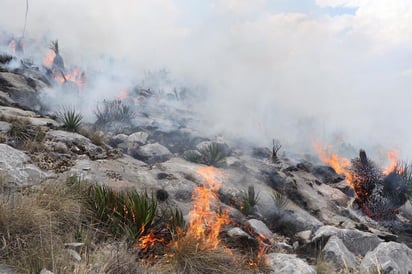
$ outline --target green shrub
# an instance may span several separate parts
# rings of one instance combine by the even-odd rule
[[[284,195],[278,192],[274,191],[273,190],[272,198],[274,202],[276,207],[280,209],[285,208],[289,202],[288,198]]]
[[[248,187],[248,191],[243,195],[242,200],[241,211],[246,215],[248,215],[252,213],[252,210],[255,205],[257,205],[259,198],[259,194],[255,192],[255,189],[253,185],[249,185]]]
[[[109,101],[103,100],[102,104],[98,104],[94,113],[95,113],[97,119],[95,123],[98,126],[103,126],[111,122],[123,122],[130,123],[135,116],[135,114],[131,107],[122,103],[122,101],[118,100]]]
[[[213,142],[204,147],[200,152],[202,156],[201,160],[203,164],[219,167],[224,161],[226,157],[226,151],[225,146],[219,143]]]
[[[125,237],[132,240],[137,239],[142,233],[150,228],[156,217],[157,204],[154,198],[149,197],[147,193],[140,194],[136,191],[122,192],[116,192],[108,187],[97,185],[93,185],[88,192],[88,201],[90,208],[95,214],[96,218],[116,237],[120,238]]]
[[[71,132],[76,132],[78,131],[80,127],[82,122],[83,116],[73,108],[63,108],[63,110],[59,111],[57,114],[58,118],[63,124],[63,128]]]

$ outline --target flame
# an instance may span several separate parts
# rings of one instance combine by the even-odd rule
[[[55,78],[58,82],[63,83],[65,82],[65,78],[67,82],[68,81],[74,82],[80,89],[83,86],[85,79],[84,75],[80,70],[79,68],[75,68],[70,72],[68,72],[64,74],[64,77],[60,75],[57,75]]]
[[[253,267],[257,267],[260,265],[268,265],[267,258],[264,257],[264,255],[268,253],[268,251],[270,248],[270,240],[266,238],[263,234],[259,234],[256,238],[256,239],[258,242],[258,252],[256,255],[256,257],[248,261],[248,265]]]
[[[44,58],[43,62],[44,66],[48,67],[52,67],[51,66],[56,55],[54,51],[50,50],[48,55]]]
[[[397,168],[399,168],[398,162],[399,163],[398,157],[399,153],[399,150],[396,149],[392,149],[387,152],[387,156],[390,162],[390,164],[383,170],[383,174],[386,175],[390,174],[392,172]]]
[[[343,157],[339,157],[338,155],[333,153],[331,154],[328,153],[328,149],[326,146],[325,148],[317,142],[314,142],[314,146],[320,158],[323,163],[329,165],[334,169],[336,173],[345,175],[346,179],[348,182],[350,187],[354,189],[353,182],[353,177],[349,170],[351,163],[349,159]]]
[[[137,243],[137,247],[141,250],[145,251],[145,252],[149,250],[150,249],[154,248],[154,247],[156,243],[161,243],[165,242],[165,239],[156,237],[155,232],[156,231],[152,229],[148,234],[139,238],[139,242]],[[144,228],[142,228],[142,231],[144,231]]]
[[[116,97],[116,99],[121,100],[122,100],[128,97],[128,89],[126,88],[120,92]]]
[[[227,210],[218,213],[211,209],[218,204],[219,200],[216,194],[216,192],[220,189],[224,175],[224,173],[215,167],[209,166],[206,167],[201,167],[196,171],[203,179],[203,185],[196,188],[193,193],[192,197],[194,201],[193,209],[189,212],[190,220],[189,227],[187,233],[194,236],[201,244],[201,249],[215,249],[219,244],[219,240],[218,238],[221,226],[230,222]]]

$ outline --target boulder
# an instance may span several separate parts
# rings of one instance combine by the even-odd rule
[[[379,244],[379,246],[372,251],[368,252],[361,262],[361,271],[367,273],[367,271],[375,270],[379,269],[382,271],[379,273],[385,273],[392,274],[403,273],[407,274],[412,273],[412,249],[409,248],[404,244],[393,242],[386,242]]]
[[[266,238],[268,239],[272,239],[273,238],[273,234],[266,225],[262,221],[255,219],[250,219],[245,222],[245,226],[249,229],[254,233],[258,235],[262,235]]]
[[[238,227],[234,227],[227,231],[227,235],[231,238],[236,239],[244,238],[248,239],[252,239],[252,237],[247,233],[245,231]]]
[[[149,134],[145,132],[135,132],[127,137],[127,142],[132,143],[137,143],[141,145],[144,144],[146,144],[147,139],[149,136]]]
[[[324,258],[333,264],[336,269],[355,269],[357,266],[357,262],[356,258],[347,248],[344,244],[343,241],[336,236],[331,236],[328,241],[322,250],[322,254]]]
[[[313,175],[323,183],[328,184],[338,183],[346,178],[342,175],[338,175],[332,167],[323,165],[320,165],[312,167],[311,171]]]
[[[367,252],[368,252],[376,248],[383,241],[375,235],[371,233],[361,231],[354,229],[341,229],[331,226],[327,225],[321,227],[315,232],[311,242],[326,242],[330,236],[335,236],[341,239],[348,250],[357,255],[365,256]]]
[[[311,266],[301,259],[296,257],[296,255],[288,254],[274,253],[270,253],[265,256],[268,266],[272,269],[270,273],[273,274],[316,274],[316,270]]]
[[[155,144],[148,144],[140,147],[136,150],[134,155],[133,156],[138,159],[151,164],[157,162],[163,162],[171,158],[172,156],[171,152],[165,147],[157,143],[153,143]]]
[[[15,184],[19,186],[23,186],[36,184],[48,177],[48,174],[44,172],[32,163],[28,155],[21,151],[15,149],[5,144],[0,144],[0,169],[4,176],[6,177],[7,183],[11,183]]]

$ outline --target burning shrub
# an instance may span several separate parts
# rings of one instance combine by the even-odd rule
[[[102,104],[97,106],[96,110],[94,112],[97,118],[96,122],[96,126],[103,127],[107,125],[112,122],[120,122],[131,123],[131,121],[135,116],[134,112],[130,106],[123,104],[121,100],[117,100],[109,101],[104,100]]]
[[[59,111],[57,114],[58,119],[63,123],[63,128],[71,132],[76,132],[78,131],[80,127],[82,122],[83,116],[73,108],[63,108],[63,110]]]
[[[394,219],[399,208],[404,205],[411,193],[410,190],[412,183],[412,176],[410,167],[404,163],[404,165],[398,164],[389,172],[384,172],[368,159],[365,151],[361,150],[359,156],[351,161],[352,166],[350,171],[352,175],[353,185],[356,195],[356,202],[368,216],[378,220],[389,220]]]
[[[133,240],[137,239],[143,232],[153,224],[156,216],[157,204],[155,200],[149,197],[147,193],[140,194],[136,191],[126,192],[116,192],[108,187],[97,185],[95,185],[90,188],[88,193],[90,209],[94,212],[98,220],[116,237],[126,237]]]
[[[54,69],[56,69],[62,72],[64,71],[64,62],[62,57],[60,54],[58,40],[51,42],[50,48],[54,53],[55,55],[52,62],[53,68]]]

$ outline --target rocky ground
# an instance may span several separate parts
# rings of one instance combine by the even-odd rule
[[[69,132],[55,116],[45,111],[40,95],[46,87],[53,88],[54,82],[36,66],[21,66],[17,69],[9,69],[4,65],[0,72],[0,171],[3,177],[2,192],[16,192],[54,180],[62,180],[74,175],[88,182],[96,183],[120,190],[134,189],[151,193],[167,193],[158,202],[178,207],[189,222],[188,214],[193,206],[192,192],[203,182],[197,173],[199,167],[209,164],[217,165],[224,174],[223,184],[218,192],[222,207],[227,208],[232,222],[222,227],[220,244],[234,247],[241,246],[245,239],[256,239],[257,235],[263,235],[268,241],[265,257],[266,273],[412,273],[412,206],[410,201],[401,207],[397,219],[388,223],[374,221],[352,206],[353,192],[348,187],[344,177],[336,174],[332,168],[298,158],[282,157],[282,150],[278,151],[277,159],[273,159],[272,148],[246,147],[224,139],[207,137],[185,125],[189,112],[176,119],[177,110],[167,103],[153,107],[148,93],[147,105],[128,122],[108,123],[103,126],[84,123],[77,132]],[[216,143],[222,158],[215,162],[200,158],[205,149]],[[245,211],[243,202],[250,185],[258,195],[255,205]],[[4,264],[0,269],[1,273],[13,273],[12,267]],[[79,261],[88,259],[80,256]]]

